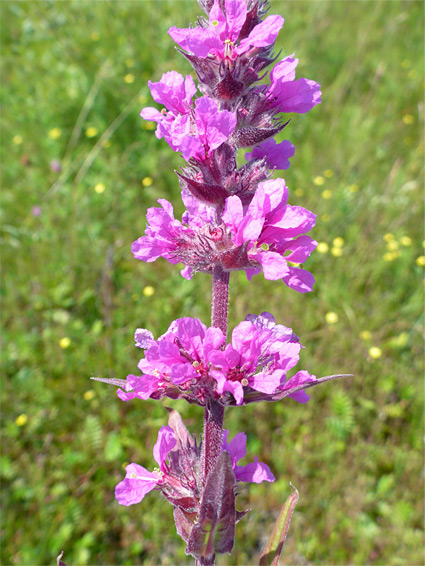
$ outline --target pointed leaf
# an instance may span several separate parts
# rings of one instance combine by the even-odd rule
[[[188,542],[186,553],[198,558],[211,559],[215,553],[230,553],[234,543],[235,521],[236,516],[234,487],[235,479],[229,454],[222,451],[215,466],[209,475],[205,486],[200,507],[198,522],[193,527]]]
[[[279,559],[284,545],[293,512],[299,497],[297,489],[291,484],[290,484],[295,493],[290,495],[283,506],[274,526],[273,531],[266,546],[261,554],[259,565],[262,566],[278,566]]]
[[[109,378],[91,377],[89,379],[101,382],[120,387],[125,388],[127,384],[127,380]]]

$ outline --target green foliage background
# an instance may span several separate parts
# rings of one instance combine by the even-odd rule
[[[190,564],[173,524],[171,507],[154,492],[139,505],[125,509],[114,502],[114,485],[122,479],[125,464],[134,461],[151,469],[153,444],[167,414],[161,402],[120,402],[111,387],[88,381],[91,375],[122,378],[136,370],[139,354],[132,344],[135,327],[148,327],[158,336],[174,318],[189,315],[209,322],[209,278],[201,274],[188,283],[165,260],[147,265],[132,259],[130,243],[144,232],[146,209],[160,197],[172,200],[180,214],[179,189],[173,170],[183,163],[137,114],[151,102],[146,80],[158,80],[166,70],[191,71],[166,33],[170,26],[186,27],[200,12],[195,1],[83,2],[73,1],[2,2],[2,204],[3,315],[2,552],[2,564],[51,565],[62,548],[68,565],[121,564]],[[218,558],[220,564],[253,565],[292,482],[301,492],[282,564],[423,565],[422,386],[423,261],[422,190],[423,1],[271,1],[271,11],[286,17],[277,48],[300,57],[298,74],[321,82],[324,102],[306,115],[295,115],[283,135],[297,145],[290,170],[284,172],[293,204],[305,206],[319,214],[313,237],[329,246],[328,253],[315,253],[306,266],[318,279],[313,293],[303,297],[282,284],[257,278],[248,284],[243,274],[231,274],[231,327],[251,312],[271,311],[278,321],[292,327],[305,345],[300,366],[319,376],[342,372],[355,373],[355,378],[314,388],[310,402],[304,407],[289,399],[275,405],[263,404],[227,411],[226,428],[248,433],[248,454],[268,463],[278,478],[274,484],[242,487],[238,507],[253,510],[238,526],[234,554]],[[201,431],[201,408],[167,402],[181,411],[192,433]],[[345,239],[341,253],[331,251],[336,237]],[[53,173],[48,164],[55,159],[61,162],[62,173]],[[30,213],[33,206],[42,207],[38,217]],[[143,294],[150,285],[154,295]]]

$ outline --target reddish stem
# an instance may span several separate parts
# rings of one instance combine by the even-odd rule
[[[230,273],[225,271],[219,266],[214,266],[213,271],[212,303],[212,326],[220,328],[226,337],[227,331],[228,305],[229,282]]]

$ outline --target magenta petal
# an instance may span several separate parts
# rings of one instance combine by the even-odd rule
[[[295,152],[295,146],[287,140],[284,140],[279,144],[272,138],[253,148],[252,153],[246,153],[245,157],[247,160],[252,159],[259,159],[264,157],[267,159],[268,167],[283,170],[289,169],[290,165],[289,158],[293,156]]]
[[[284,23],[284,19],[280,15],[267,16],[264,21],[254,27],[249,36],[241,41],[240,45],[236,49],[236,54],[241,54],[247,51],[250,46],[259,47],[263,47],[271,45],[275,40]]]
[[[317,246],[317,242],[307,235],[303,235],[292,241],[290,243],[283,246],[284,251],[290,251],[291,253],[286,256],[287,261],[290,261],[294,263],[304,263],[311,253]]]
[[[131,464],[126,467],[126,478],[117,485],[115,491],[115,497],[120,504],[127,506],[141,502],[146,494],[155,488],[159,480],[158,474],[154,472],[150,472],[141,466],[135,464]]]
[[[261,265],[263,269],[264,277],[269,280],[275,280],[279,279],[284,278],[288,275],[290,269],[287,263],[285,258],[278,253],[269,251],[265,251],[260,253],[249,255],[249,257],[256,261]]]
[[[285,112],[305,113],[321,102],[321,96],[320,85],[314,81],[303,78],[290,82],[284,82],[278,95],[278,106],[280,111]]]
[[[285,383],[283,390],[294,388],[305,383],[307,383],[318,380],[314,375],[310,375],[307,371],[302,370],[297,372],[294,376]],[[300,403],[306,403],[310,398],[308,394],[303,390],[301,390],[287,396],[291,397]]]
[[[285,374],[282,369],[278,369],[270,373],[265,371],[255,375],[250,378],[250,386],[256,390],[267,394],[271,394],[275,393],[281,383],[282,378]]]
[[[313,290],[313,286],[315,282],[314,276],[309,272],[303,269],[299,268],[289,267],[289,273],[283,277],[285,284],[289,287],[301,293],[311,292]]]
[[[222,446],[222,450],[226,450],[229,454],[231,458],[232,464],[233,469],[239,460],[246,456],[246,434],[242,432],[237,433],[233,439],[228,444],[227,440],[229,431],[225,430],[224,431]]]
[[[171,427],[167,425],[168,426],[162,426],[158,434],[157,442],[154,446],[153,451],[153,455],[155,460],[159,465],[162,472],[166,471],[165,461],[166,461],[168,453],[174,448],[177,442],[175,437],[175,433]]]
[[[225,4],[227,27],[227,37],[223,39],[229,38],[234,43],[238,37],[241,30],[245,22],[247,14],[247,9],[246,0],[225,0]]]
[[[295,81],[295,70],[298,64],[298,59],[295,59],[290,56],[277,63],[274,67],[270,72],[271,88],[273,92],[279,83],[291,81]]]
[[[187,280],[191,280],[192,276],[192,268],[191,268],[188,266],[186,267],[180,271],[181,276]]]
[[[159,378],[152,375],[145,374],[142,376],[127,375],[127,381],[128,387],[131,387],[138,398],[145,400],[149,398],[158,388],[160,382]],[[127,400],[120,395],[118,396],[123,400]]]
[[[226,199],[225,204],[224,212],[222,215],[222,219],[226,225],[231,229],[234,234],[237,234],[238,227],[241,222],[243,218],[243,206],[240,198],[235,195]]]
[[[146,107],[141,110],[140,116],[144,119],[148,121],[153,121],[158,122],[163,120],[164,119],[164,115],[159,111],[155,108],[151,107]]]
[[[255,457],[255,462],[248,464],[245,466],[236,466],[234,469],[235,477],[237,481],[259,483],[265,481],[272,482],[276,480],[270,469],[265,463],[259,462],[257,457]]]
[[[198,57],[205,58],[211,49],[219,49],[223,47],[221,40],[211,31],[200,27],[179,29],[174,26],[168,30],[168,32],[172,39],[184,50],[192,53]]]

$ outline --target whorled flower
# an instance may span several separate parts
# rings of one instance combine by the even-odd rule
[[[226,110],[219,110],[216,100],[206,97],[202,97],[196,100],[194,108],[191,101],[197,90],[193,80],[190,76],[185,77],[174,71],[163,74],[160,81],[155,83],[149,82],[149,87],[155,101],[166,106],[162,111],[149,107],[143,108],[141,115],[145,120],[157,122],[156,138],[163,137],[174,151],[182,151],[184,159],[188,160],[192,157],[202,161],[212,151],[218,147],[230,137],[236,125],[236,115]]]
[[[309,398],[301,389],[302,384],[310,386],[317,379],[303,370],[287,380],[287,372],[298,363],[301,345],[291,329],[275,323],[273,316],[264,312],[260,316],[250,315],[233,330],[231,343],[224,348],[225,337],[220,329],[213,327],[207,328],[200,320],[187,317],[175,320],[164,335],[155,341],[149,331],[138,329],[136,333],[136,345],[145,349],[145,358],[140,360],[138,366],[143,376],[129,375],[117,393],[122,400],[127,401],[135,398],[146,399],[150,398],[157,399],[166,396],[174,399],[183,398],[189,402],[204,406],[211,398],[225,405],[239,405],[262,400],[270,401],[289,396],[304,404]]]
[[[183,223],[175,219],[172,206],[167,200],[158,200],[164,209],[150,208],[147,213],[148,225],[144,235],[133,243],[132,251],[136,259],[151,262],[162,256],[173,264],[181,262],[187,266],[181,274],[189,280],[193,271],[211,272],[214,265],[219,265],[226,271],[245,270],[249,279],[262,271],[266,279],[274,280],[281,279],[291,288],[303,293],[312,290],[315,278],[307,271],[289,263],[303,264],[318,243],[305,234],[315,225],[315,214],[301,207],[287,205],[288,190],[283,179],[274,179],[260,183],[249,205],[245,206],[237,195],[226,198],[223,213],[219,215],[213,208],[198,202],[192,197],[183,192],[183,198],[188,209],[183,218]]]
[[[164,495],[173,505],[184,513],[197,513],[199,506],[201,489],[200,472],[200,447],[185,428],[180,416],[176,411],[171,411],[169,425],[161,427],[153,452],[154,459],[160,467],[152,472],[137,464],[132,463],[127,466],[125,479],[116,486],[115,495],[119,504],[127,506],[141,502],[147,493],[153,490],[161,490]],[[255,461],[244,466],[238,465],[238,461],[246,455],[246,434],[239,432],[229,443],[227,440],[229,431],[223,430],[222,450],[229,453],[236,482],[243,482],[260,483],[264,481],[272,482],[276,479],[267,465],[261,462],[255,456]]]
[[[208,17],[208,23],[205,21],[205,27],[199,27],[180,29],[173,26],[168,32],[171,37],[181,48],[197,57],[204,58],[210,55],[220,59],[228,58],[233,59],[245,53],[252,48],[266,47],[273,44],[284,22],[283,18],[279,15],[269,16],[249,30],[248,36],[243,33],[247,28],[243,26],[247,19],[247,7],[246,0],[225,0],[225,12],[221,9],[219,0],[215,0]]]

